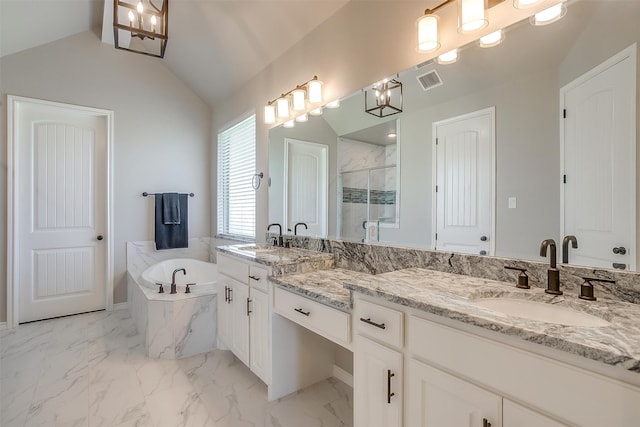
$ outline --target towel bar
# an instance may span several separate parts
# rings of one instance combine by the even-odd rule
[[[160,195],[163,193],[153,193],[143,192],[142,195],[143,196],[145,197],[150,196]],[[193,197],[195,196],[194,193],[189,193],[187,194],[191,197]]]

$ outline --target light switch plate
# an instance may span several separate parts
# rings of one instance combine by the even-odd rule
[[[516,209],[517,205],[517,201],[516,197],[509,197],[508,200],[508,208],[511,209]]]

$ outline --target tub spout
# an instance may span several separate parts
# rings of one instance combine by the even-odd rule
[[[181,268],[179,269],[175,269],[172,274],[172,278],[171,289],[170,293],[172,294],[176,294],[177,293],[177,289],[175,277],[178,272],[182,271],[185,276],[187,273],[185,268]]]

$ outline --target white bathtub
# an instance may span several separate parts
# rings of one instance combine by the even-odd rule
[[[173,272],[177,269],[186,269],[186,275],[181,271],[176,273],[175,277],[178,293],[184,293],[186,289],[185,284],[195,284],[195,286],[190,286],[191,293],[200,293],[204,291],[210,292],[215,290],[215,285],[217,278],[217,265],[215,264],[194,259],[184,258],[176,258],[159,262],[147,268],[142,274],[142,282],[146,287],[158,290],[158,283],[163,284],[165,294],[169,293]]]

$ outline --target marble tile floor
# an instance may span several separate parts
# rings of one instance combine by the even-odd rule
[[[338,380],[329,379],[274,402],[267,402],[265,385],[228,351],[219,350],[179,360],[158,360],[146,358],[143,345],[127,309],[111,312],[98,312],[22,325],[16,330],[0,332],[0,427],[40,426],[53,427],[63,426],[120,427],[128,426],[185,427],[213,426],[218,427],[310,427],[353,426],[352,389]]]

